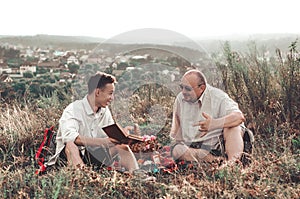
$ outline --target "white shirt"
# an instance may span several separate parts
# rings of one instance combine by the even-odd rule
[[[222,133],[222,129],[218,129],[208,132],[204,137],[200,137],[201,133],[198,126],[193,127],[193,124],[206,119],[201,115],[204,112],[211,116],[211,117],[215,119],[223,117],[235,111],[241,112],[238,107],[238,104],[231,99],[225,92],[217,88],[211,86],[207,84],[205,90],[199,99],[199,100],[193,103],[185,101],[182,93],[178,94],[174,104],[173,116],[171,133],[171,137],[175,139],[178,142],[184,142],[188,143],[193,142],[203,142],[203,144],[211,146],[215,146],[218,141],[219,137]],[[198,105],[200,100],[201,105],[202,106]]]
[[[59,127],[56,138],[56,151],[54,156],[52,156],[46,164],[47,166],[55,164],[55,163],[61,152],[65,147],[65,143],[70,142],[74,142],[78,135],[95,138],[103,138],[108,137],[102,129],[104,127],[110,125],[114,123],[111,113],[108,107],[102,108],[95,114],[87,99],[87,95],[81,100],[75,101],[67,106],[64,111],[59,121]]]

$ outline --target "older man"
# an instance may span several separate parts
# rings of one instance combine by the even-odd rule
[[[198,70],[190,70],[185,73],[181,80],[180,86],[181,90],[176,99],[174,106],[172,126],[170,135],[174,142],[172,153],[175,159],[190,161],[209,161],[213,160],[215,156],[212,152],[216,150],[220,142],[221,135],[223,135],[225,143],[225,151],[229,161],[233,162],[240,158],[243,152],[244,145],[243,140],[243,123],[245,119],[243,114],[240,110],[237,103],[232,100],[226,93],[221,90],[207,84],[205,76]]]

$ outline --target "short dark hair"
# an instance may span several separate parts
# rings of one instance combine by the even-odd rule
[[[108,84],[116,83],[116,78],[112,75],[101,72],[97,72],[95,75],[91,76],[88,82],[88,93],[90,94],[97,88],[103,88]]]

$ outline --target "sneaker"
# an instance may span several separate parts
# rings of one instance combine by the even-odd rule
[[[250,154],[252,153],[253,146],[254,140],[254,136],[252,131],[247,128],[245,128],[244,131],[243,142],[244,140],[244,152]]]
[[[253,148],[254,140],[254,136],[252,131],[247,128],[245,128],[244,131],[243,142],[244,140],[244,147],[243,154],[241,158],[241,161],[245,167],[251,163],[251,156]]]
[[[136,169],[138,170],[134,170],[132,174],[133,174],[133,176],[144,182],[151,181],[153,182],[156,181],[156,177],[152,176],[149,176],[147,172],[146,171],[141,169]]]

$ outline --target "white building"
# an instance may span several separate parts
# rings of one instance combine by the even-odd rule
[[[12,69],[10,68],[4,68],[0,67],[0,74],[5,73],[3,72],[10,74],[8,73],[12,73]]]
[[[72,55],[73,56],[70,56],[67,60],[67,64],[73,63],[79,65],[79,61],[76,57]]]
[[[22,74],[25,72],[30,72],[35,73],[36,71],[36,66],[20,66],[20,74],[24,75]]]
[[[13,80],[9,75],[5,74],[1,75],[0,76],[0,81],[2,82],[9,83],[13,82]]]

